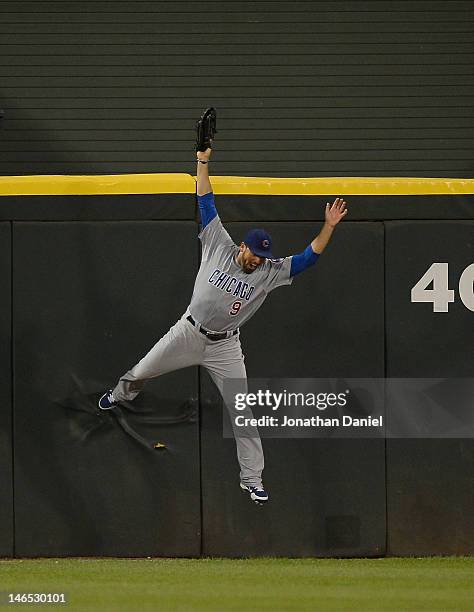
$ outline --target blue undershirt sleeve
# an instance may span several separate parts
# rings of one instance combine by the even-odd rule
[[[292,256],[290,274],[290,278],[300,273],[316,263],[317,259],[319,258],[319,254],[315,253],[312,249],[311,245],[308,245],[305,250],[301,253]]]
[[[214,201],[214,196],[213,191],[202,196],[197,196],[201,219],[203,229],[205,227],[217,216],[217,212]]]

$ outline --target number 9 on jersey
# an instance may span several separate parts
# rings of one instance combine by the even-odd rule
[[[229,314],[233,316],[238,314],[242,305],[242,302],[238,300],[232,304],[232,307],[230,311],[229,310]]]

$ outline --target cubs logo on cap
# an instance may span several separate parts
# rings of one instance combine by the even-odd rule
[[[255,256],[273,259],[272,248],[272,240],[270,235],[263,229],[251,229],[245,236],[243,241]]]

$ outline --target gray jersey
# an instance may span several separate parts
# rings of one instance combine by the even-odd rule
[[[290,275],[291,256],[280,259],[267,259],[250,274],[245,273],[235,260],[239,250],[221,223],[219,216],[215,216],[199,235],[202,243],[202,262],[195,283],[191,302],[188,309],[195,320],[208,330],[217,332],[233,330],[239,327],[249,319],[262,304],[269,292],[279,286],[291,284],[293,279]]]

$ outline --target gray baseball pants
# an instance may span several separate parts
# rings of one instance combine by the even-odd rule
[[[238,392],[247,393],[246,372],[239,334],[217,341],[210,340],[186,319],[187,311],[181,318],[134,367],[122,376],[112,393],[116,401],[131,401],[138,395],[147,380],[186,367],[200,365],[206,369],[222,395],[225,378],[240,379],[242,387]],[[262,486],[262,473],[264,466],[263,450],[257,427],[250,429],[250,437],[236,436],[237,455],[240,466],[240,478],[242,483],[253,486]],[[236,415],[252,418],[251,408],[238,412],[228,401],[226,404],[235,433],[234,419]],[[245,435],[249,436],[249,427]]]

